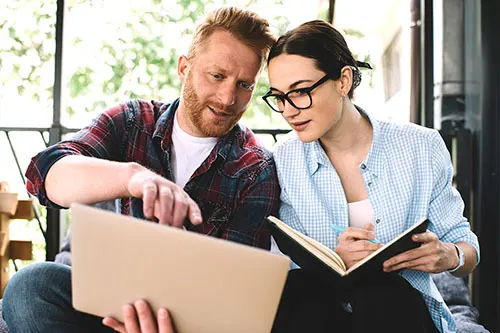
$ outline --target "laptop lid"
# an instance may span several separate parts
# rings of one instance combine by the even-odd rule
[[[263,250],[195,233],[157,224],[79,204],[72,204],[71,233],[73,305],[75,309],[102,317],[111,316],[123,321],[121,309],[124,304],[140,299],[146,299],[156,313],[160,306],[169,309],[178,333],[217,333],[230,332],[249,333],[270,332],[289,269],[289,259]]]

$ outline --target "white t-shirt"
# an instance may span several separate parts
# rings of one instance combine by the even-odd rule
[[[176,112],[174,119],[174,123],[172,135],[172,153],[171,160],[173,175],[175,183],[182,187],[187,183],[192,175],[202,163],[206,159],[217,142],[219,138],[215,137],[199,138],[190,135],[180,128]]]

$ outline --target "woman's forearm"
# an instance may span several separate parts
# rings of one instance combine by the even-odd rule
[[[462,250],[464,254],[465,259],[464,266],[452,273],[453,275],[458,276],[466,276],[470,274],[474,269],[477,263],[477,258],[475,249],[471,244],[464,242],[459,242],[455,244],[460,247]]]

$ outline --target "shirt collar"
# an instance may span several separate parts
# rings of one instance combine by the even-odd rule
[[[228,133],[220,138],[215,148],[216,153],[224,159],[224,160],[231,159],[232,154],[236,152],[235,147],[243,147],[245,140],[245,132],[242,127],[238,122]]]
[[[155,126],[155,130],[153,134],[153,139],[157,140],[161,140],[161,147],[163,151],[167,150],[171,146],[172,140],[172,136],[174,116],[179,104],[179,98],[175,100],[170,104],[158,102],[153,102],[155,112],[159,112],[159,116]]]
[[[327,166],[331,164],[324,150],[321,145],[319,139],[312,142],[306,143],[306,149],[308,149],[309,154],[309,158],[307,159],[308,167],[312,175],[319,169],[320,165]]]
[[[355,105],[356,109],[365,117],[369,120],[372,126],[372,143],[368,154],[364,161],[360,164],[365,164],[366,169],[377,176],[382,175],[384,169],[383,146],[384,137],[380,134],[380,122],[374,118],[363,109],[360,107]],[[312,142],[305,143],[308,168],[312,176],[318,169],[320,165],[327,166],[331,164],[318,139]]]
[[[366,166],[366,169],[375,175],[379,177],[383,174],[384,168],[384,150],[383,150],[385,138],[381,132],[381,126],[380,121],[374,118],[362,108],[356,105],[357,110],[365,117],[369,120],[372,126],[372,142],[371,147],[367,156],[363,162]]]
[[[178,98],[170,104],[158,102],[153,102],[154,107],[160,114],[156,123],[155,130],[153,134],[153,138],[161,141],[161,146],[162,150],[169,150],[172,142],[172,134],[174,118],[175,113],[179,105],[180,98]],[[219,156],[226,160],[231,157],[231,153],[234,152],[234,145],[237,144],[242,146],[245,140],[244,136],[244,132],[240,124],[236,124],[228,133],[220,138],[215,147],[210,154],[208,158],[209,165]]]

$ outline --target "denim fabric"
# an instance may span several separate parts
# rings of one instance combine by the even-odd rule
[[[71,268],[68,266],[50,262],[31,264],[17,272],[9,282],[4,294],[3,303],[3,317],[7,323],[10,333],[33,333],[37,332],[44,333],[82,333],[86,332],[111,333],[115,331],[102,325],[101,318],[73,310],[71,294]]]

